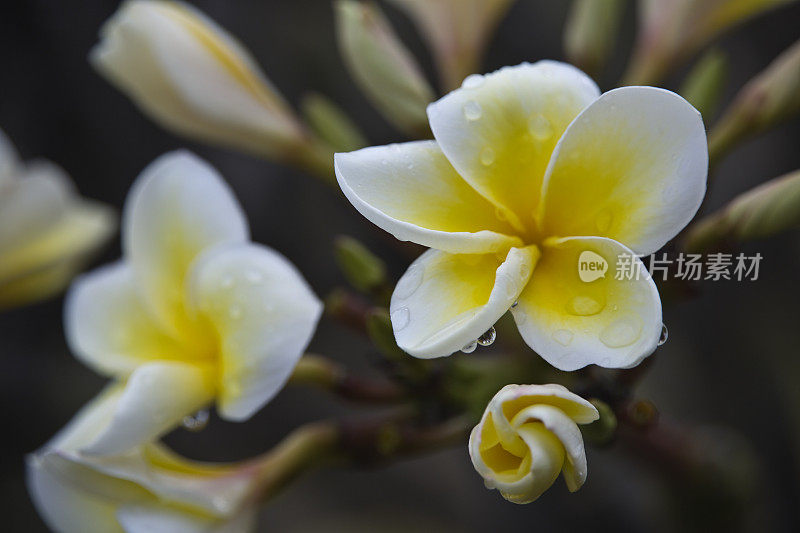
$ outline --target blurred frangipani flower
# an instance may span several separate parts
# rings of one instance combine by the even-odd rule
[[[520,504],[533,502],[552,485],[559,473],[563,473],[568,489],[573,493],[583,485],[587,476],[587,465],[583,440],[577,424],[588,424],[598,419],[598,411],[592,404],[557,384],[541,385],[507,385],[500,390],[489,403],[480,422],[472,431],[469,441],[469,452],[474,467],[484,479],[487,488],[497,489],[507,501]]]
[[[248,241],[248,227],[243,213],[227,185],[210,165],[186,152],[174,152],[162,156],[145,169],[133,185],[124,209],[122,234],[124,258],[120,261],[85,275],[74,282],[65,305],[65,327],[69,345],[78,358],[101,373],[124,382],[124,390],[109,401],[108,425],[82,448],[83,452],[104,455],[121,454],[170,430],[179,420],[215,401],[222,418],[239,421],[247,419],[278,392],[286,382],[314,332],[322,306],[296,268],[274,250]]]
[[[510,309],[527,344],[555,367],[571,371],[592,364],[614,368],[633,367],[656,348],[661,332],[661,305],[658,290],[638,257],[658,250],[692,219],[705,193],[708,153],[704,127],[699,113],[681,97],[669,91],[651,87],[622,87],[601,95],[595,83],[574,67],[553,61],[541,61],[468,77],[461,87],[427,107],[434,140],[375,147],[335,155],[335,173],[345,195],[366,218],[396,237],[433,248],[414,262],[395,287],[390,307],[397,344],[409,354],[424,358],[445,356],[469,345]],[[609,263],[608,276],[584,283],[578,276],[579,256],[589,250]],[[615,276],[623,256],[632,259],[630,279]]]
[[[114,214],[109,207],[79,197],[65,171],[49,161],[35,161],[25,164],[21,163],[15,149],[2,131],[0,131],[0,309],[11,307],[43,299],[63,289],[84,264],[90,254],[107,240],[115,228]]]
[[[43,519],[55,532],[78,533],[121,531],[132,532],[224,532],[250,531],[253,527],[261,468],[257,461],[226,465],[191,461],[176,454],[161,444],[152,442],[143,443],[118,456],[98,458],[81,453],[112,421],[118,403],[124,392],[124,386],[116,384],[110,386],[78,413],[74,419],[50,442],[37,452],[27,457],[27,485],[33,500]]]
[[[261,71],[253,57],[234,37],[191,5],[181,2],[154,0],[127,0],[101,30],[101,40],[90,53],[90,61],[96,70],[127,95],[150,117],[169,130],[201,141],[220,144],[273,159],[310,165],[322,163],[308,158],[324,157],[328,166],[329,153],[316,154],[304,126],[281,95]]]

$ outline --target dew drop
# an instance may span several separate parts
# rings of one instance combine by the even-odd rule
[[[382,158],[381,163],[384,166],[388,166],[389,164],[389,163],[388,159],[383,159]]]
[[[242,311],[240,306],[234,304],[229,308],[228,313],[230,318],[234,320],[238,320],[242,315]]]
[[[493,164],[495,160],[495,151],[490,147],[486,147],[481,151],[480,157],[481,163],[485,166],[489,166]]]
[[[424,270],[422,266],[418,264],[414,264],[409,267],[396,286],[393,296],[399,299],[406,299],[415,293],[421,284],[423,279]]]
[[[394,330],[397,331],[403,330],[410,322],[410,310],[404,306],[392,311],[390,317]]]
[[[464,104],[463,109],[463,114],[467,120],[474,121],[480,119],[482,115],[482,109],[479,103],[473,100],[470,100]]]
[[[469,354],[475,351],[477,347],[478,343],[477,341],[472,341],[461,349],[461,352]]]
[[[517,299],[511,306],[511,307],[509,308],[514,309],[519,305],[519,301]]]
[[[466,77],[462,83],[462,87],[466,89],[472,89],[480,87],[485,81],[484,76],[479,74],[473,74]]]
[[[249,283],[254,284],[260,284],[263,279],[262,274],[256,270],[249,270],[245,273],[245,277]]]
[[[209,411],[204,409],[197,412],[193,415],[185,416],[182,420],[182,426],[186,429],[193,432],[198,432],[202,430],[207,426],[209,419]]]
[[[590,316],[595,315],[601,312],[605,306],[605,304],[590,296],[584,296],[576,296],[571,299],[567,306],[567,309],[570,314],[578,316]]]
[[[563,346],[568,346],[571,342],[574,336],[573,332],[569,330],[564,329],[560,329],[552,332],[552,338],[557,342]]]
[[[228,289],[232,287],[233,287],[235,279],[230,275],[225,275],[222,279],[220,283],[220,286],[224,289]]]
[[[549,139],[553,134],[553,128],[551,123],[545,116],[540,113],[536,113],[531,116],[528,122],[528,128],[530,133],[536,140],[541,141]]]
[[[483,346],[489,346],[495,342],[496,338],[496,328],[492,327],[484,333],[477,339],[477,343]]]
[[[633,343],[640,337],[641,331],[641,322],[635,317],[630,316],[616,320],[605,328],[600,334],[599,338],[603,344],[610,348],[618,348],[627,346]]]
[[[508,219],[505,213],[501,208],[497,207],[495,207],[495,216],[498,220],[503,221],[507,221]]]
[[[232,509],[232,503],[229,498],[224,496],[218,495],[212,498],[212,505],[218,512],[223,513],[229,513]]]
[[[598,214],[595,220],[596,226],[598,231],[605,233],[610,229],[613,217],[612,211],[605,209]]]
[[[662,323],[662,328],[660,336],[658,343],[658,346],[661,346],[667,342],[668,338],[668,329],[666,325]]]

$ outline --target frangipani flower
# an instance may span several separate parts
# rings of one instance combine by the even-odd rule
[[[60,291],[81,268],[89,255],[107,240],[115,226],[113,211],[106,206],[79,197],[65,171],[48,161],[36,161],[22,165],[14,147],[0,130],[0,309],[23,304],[42,299]]]
[[[101,30],[101,42],[91,51],[90,61],[99,72],[133,100],[148,115],[167,129],[205,142],[218,143],[260,155],[281,158],[288,157],[297,144],[303,141],[303,128],[283,98],[267,79],[247,50],[232,36],[195,8],[182,2],[145,0],[127,0]]]
[[[262,473],[257,462],[247,462],[229,466],[191,461],[180,456],[158,443],[142,444],[121,455],[108,457],[91,457],[79,452],[110,423],[124,390],[119,384],[109,387],[87,406],[49,443],[37,452],[27,457],[27,486],[32,499],[42,518],[52,530],[67,533],[113,532],[118,531],[150,533],[182,531],[222,532],[249,531],[253,529],[256,507],[255,502]]]
[[[489,403],[480,422],[472,431],[469,442],[469,451],[474,467],[484,479],[487,488],[498,490],[506,500],[520,504],[533,502],[547,490],[562,471],[569,491],[576,492],[587,478],[587,466],[583,438],[576,424],[587,424],[598,419],[599,413],[592,404],[558,384],[542,385],[507,385],[499,391]]]
[[[468,77],[462,87],[427,107],[434,140],[367,148],[335,157],[336,176],[345,195],[364,216],[399,239],[433,247],[414,262],[395,287],[390,308],[397,344],[411,355],[426,358],[445,356],[469,344],[490,328],[510,307],[524,340],[547,361],[562,370],[573,370],[592,363],[607,367],[633,367],[656,348],[662,327],[660,298],[654,284],[638,257],[658,250],[692,219],[705,193],[708,154],[701,115],[681,97],[667,90],[649,87],[624,87],[602,94],[587,76],[568,65],[547,60]],[[584,252],[608,265],[602,277],[582,282],[578,262]],[[632,274],[616,280],[621,269]]]
[[[101,373],[126,381],[124,392],[115,398],[109,425],[82,451],[98,454],[118,454],[167,431],[185,416],[215,401],[223,419],[246,420],[282,388],[311,338],[323,307],[294,266],[274,250],[248,241],[248,226],[232,192],[212,167],[186,151],[163,155],[144,170],[132,187],[123,213],[123,260],[80,277],[69,291],[65,311],[66,338],[77,357]]]

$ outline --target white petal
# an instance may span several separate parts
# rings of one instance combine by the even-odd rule
[[[197,365],[175,362],[154,362],[139,366],[131,375],[115,406],[112,419],[95,440],[83,448],[82,452],[94,455],[113,455],[125,452],[143,443],[154,439],[176,426],[182,418],[208,405],[214,397],[215,385],[212,371]]]
[[[562,411],[556,407],[544,404],[536,404],[525,408],[518,413],[511,422],[513,426],[518,428],[532,421],[540,422],[551,432],[556,436],[563,446],[566,453],[566,460],[563,466],[564,478],[571,493],[577,490],[584,484],[587,474],[587,463],[582,435],[575,422]]]
[[[243,213],[230,188],[210,165],[189,152],[179,151],[163,155],[148,166],[136,180],[126,201],[123,224],[123,248],[148,301],[161,320],[178,334],[193,336],[203,333],[196,328],[188,335],[184,305],[185,295],[183,289],[190,264],[204,250],[218,243],[244,242],[248,237],[248,227]]]
[[[482,77],[469,77],[461,87],[428,107],[431,129],[443,152],[461,176],[486,198],[505,210],[505,215],[517,225],[529,228],[533,223],[534,211],[538,205],[542,182],[551,153],[563,131],[578,113],[600,95],[594,82],[579,70],[567,64],[550,61],[507,67]]]
[[[401,240],[413,242],[449,252],[474,253],[490,252],[520,244],[519,239],[507,236],[514,233],[513,228],[495,216],[495,207],[482,197],[459,176],[444,156],[435,141],[420,141],[401,144],[366,148],[355,152],[335,154],[335,171],[342,190],[358,211],[372,222]]]
[[[254,244],[217,247],[199,259],[192,272],[190,291],[196,309],[215,327],[221,341],[222,388],[219,394],[218,404],[221,416],[234,420],[243,420],[248,418],[275,395],[282,388],[311,339],[322,310],[322,305],[295,267],[283,256],[269,248]]]
[[[64,316],[66,337],[72,351],[83,362],[104,374],[126,376],[142,363],[155,360],[180,359],[188,356],[183,346],[167,335],[142,301],[129,266],[120,262],[96,270],[80,277],[74,282],[66,298]]]
[[[117,518],[127,533],[229,533],[250,532],[254,530],[256,514],[253,506],[242,511],[230,520],[225,521],[188,513],[163,505],[151,504],[153,505],[122,505],[117,512]]]
[[[525,405],[540,404],[555,406],[577,423],[582,424],[590,423],[598,419],[599,415],[596,408],[588,401],[559,384],[528,384],[522,385],[510,384],[503,387],[493,398],[487,407],[487,412],[494,413],[496,423],[500,425],[507,415],[512,418],[517,414],[518,410],[503,411],[503,405],[510,401],[521,407]]]
[[[26,457],[26,484],[32,500],[39,514],[51,530],[66,533],[103,533],[121,531],[115,515],[117,502],[108,496],[109,484],[102,484],[96,487],[94,491],[86,491],[76,487],[73,478],[88,477],[92,474],[84,469],[66,471],[58,468],[58,464],[51,464],[34,455]]]
[[[538,249],[534,246],[525,248],[512,248],[504,261],[493,254],[451,254],[435,250],[426,251],[413,263],[399,281],[392,296],[390,307],[391,319],[398,346],[411,355],[422,358],[431,358],[449,355],[474,341],[492,326],[512,305],[529,279],[539,254]]]
[[[542,256],[527,286],[519,298],[519,305],[512,310],[519,329],[526,343],[548,362],[560,370],[571,371],[593,364],[609,368],[628,368],[636,365],[655,350],[662,328],[661,303],[655,284],[639,258],[630,250],[613,240],[600,237],[573,237],[547,241],[542,249]],[[579,263],[584,252],[592,252],[608,264],[605,275],[591,281],[582,281],[578,274]]]
[[[4,251],[26,242],[52,227],[65,213],[70,205],[74,192],[69,177],[60,167],[45,161],[39,161],[30,164],[18,174],[19,178],[7,184],[0,189],[0,251]]]
[[[689,103],[675,93],[654,87],[623,87],[606,93],[581,113],[567,129],[553,153],[543,188],[543,207],[540,218],[545,234],[559,236],[599,236],[611,238],[626,245],[640,255],[647,255],[657,250],[673,237],[693,218],[705,194],[708,162],[707,140],[701,116]]]
[[[128,1],[124,3],[116,14],[101,28],[101,42],[90,52],[90,63],[156,121],[173,131],[206,141],[220,143],[260,154],[281,155],[279,149],[300,139],[303,131],[283,99],[275,90],[260,70],[252,57],[235,38],[192,6],[181,2]]]

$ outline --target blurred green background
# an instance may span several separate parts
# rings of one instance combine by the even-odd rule
[[[532,506],[514,506],[487,490],[469,463],[466,446],[374,470],[324,470],[303,477],[265,507],[260,524],[265,531],[554,531],[576,530],[653,531],[695,530],[800,531],[800,241],[796,232],[745,247],[744,253],[764,255],[758,282],[704,282],[696,299],[665,305],[665,321],[671,334],[636,393],[655,402],[663,417],[705,429],[708,461],[722,463],[731,477],[717,480],[740,497],[734,502],[718,495],[719,484],[692,485],[676,480],[673,469],[616,444],[606,449],[588,449],[590,475],[582,491],[570,495],[560,481]],[[164,151],[187,146],[215,165],[233,186],[250,219],[254,240],[271,245],[295,262],[320,296],[345,282],[333,263],[331,243],[336,234],[354,234],[389,261],[393,275],[399,275],[409,262],[332,189],[299,172],[230,152],[193,144],[163,132],[89,68],[86,57],[102,22],[114,12],[119,2],[102,0],[66,1],[28,0],[0,6],[0,124],[25,158],[46,157],[65,167],[83,195],[121,207],[130,183],[144,166]],[[36,531],[44,529],[24,489],[23,455],[44,444],[102,385],[104,380],[69,355],[62,331],[62,297],[0,315],[0,396],[4,407],[0,445],[0,497],[5,531]],[[192,2],[241,39],[255,55],[272,81],[295,104],[307,90],[324,92],[347,110],[366,131],[372,145],[404,140],[369,105],[348,76],[337,53],[329,0],[207,0]],[[239,459],[266,450],[292,428],[308,420],[359,409],[316,391],[291,386],[246,424],[230,424],[215,418],[199,435],[178,429],[166,440],[189,457],[217,460]],[[561,33],[569,1],[519,0],[499,28],[486,56],[484,71],[543,58],[562,59]],[[758,183],[800,167],[800,123],[794,121],[741,146],[717,167],[717,181],[706,209],[714,208]],[[733,61],[726,102],[740,86],[800,36],[800,4],[752,20],[719,41]],[[361,338],[325,320],[310,347],[367,373],[373,372],[374,349]],[[610,89],[624,67],[634,36],[634,12],[629,8],[608,77],[600,81],[602,89]],[[388,5],[383,5],[402,37],[432,75],[430,56],[409,21]],[[107,262],[119,256],[118,238],[96,262]],[[676,89],[684,71],[666,81],[664,87]]]

